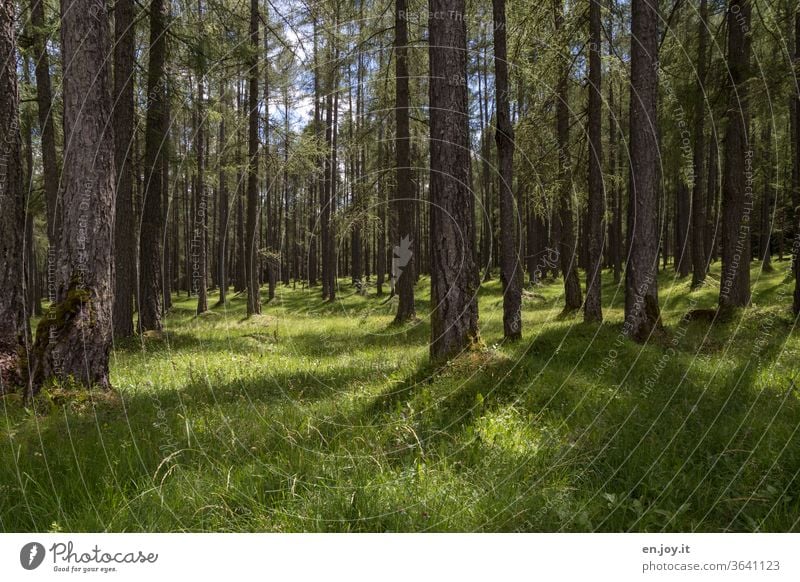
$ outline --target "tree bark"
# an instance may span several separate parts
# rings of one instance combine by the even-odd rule
[[[246,225],[246,273],[248,298],[247,305],[247,315],[259,314],[261,310],[259,287],[257,235],[258,231],[258,215],[259,211],[258,198],[258,86],[259,17],[258,0],[250,0],[250,27],[249,31],[252,54],[250,58],[249,69],[248,109],[249,115],[248,140],[247,208]]]
[[[391,240],[394,251],[392,270],[399,299],[398,307],[394,322],[400,324],[413,319],[416,315],[414,297],[414,273],[415,265],[413,247],[413,233],[414,195],[411,174],[409,119],[410,100],[409,95],[407,11],[406,0],[395,0],[395,52],[396,96],[395,109],[396,131],[396,188],[395,201],[397,216],[397,240]]]
[[[208,204],[205,180],[205,146],[204,142],[205,124],[203,104],[204,96],[204,67],[201,61],[197,75],[197,101],[195,105],[195,114],[196,118],[194,139],[197,168],[195,187],[193,191],[195,202],[195,210],[193,218],[193,269],[192,278],[193,289],[197,296],[196,314],[202,314],[208,310],[208,303],[207,290],[208,286],[207,267],[207,216]],[[202,18],[202,5],[198,0],[198,18]]]
[[[23,182],[19,117],[19,100],[16,67],[17,63],[15,29],[15,2],[5,2],[0,7],[0,200],[4,209],[0,216],[0,298],[0,396],[20,381],[20,363],[26,347],[27,329],[23,288],[24,236],[26,198]]]
[[[558,239],[559,261],[564,279],[565,299],[564,314],[578,310],[582,304],[582,294],[577,271],[576,241],[574,231],[573,200],[573,192],[570,178],[571,166],[569,147],[569,111],[567,79],[569,74],[568,55],[560,55],[564,62],[561,66],[556,91],[556,109],[558,172],[558,185],[556,229]],[[560,34],[563,26],[563,0],[554,0],[556,34]]]
[[[47,50],[45,7],[45,0],[31,0],[31,17],[33,44],[35,60],[36,93],[41,140],[43,175],[47,213],[47,231],[49,247],[48,259],[55,256],[60,235],[60,213],[58,194],[60,172],[56,150],[56,138],[54,121],[55,113],[53,107],[49,57]],[[51,302],[55,298],[50,296]]]
[[[61,31],[61,46],[64,62],[64,124],[65,134],[64,171],[62,176],[63,216],[56,277],[56,301],[37,328],[34,350],[31,389],[35,393],[50,379],[79,383],[85,387],[109,387],[109,355],[112,339],[114,190],[115,186],[114,150],[111,90],[108,60],[111,48],[106,6],[93,0],[62,0]]]
[[[625,313],[624,332],[636,341],[645,343],[654,330],[661,326],[657,283],[658,249],[657,209],[659,188],[659,144],[657,127],[658,65],[657,59],[658,45],[657,25],[659,16],[657,0],[632,0],[632,37],[638,40],[632,44],[630,110],[630,157],[631,169],[629,191],[628,224],[628,260],[625,273],[626,277]]]
[[[430,122],[430,185],[431,207],[430,217],[431,255],[431,296],[432,314],[430,356],[433,361],[449,359],[479,342],[477,292],[476,283],[477,275],[472,242],[474,235],[470,213],[470,178],[466,59],[466,30],[463,0],[429,0]]]
[[[133,335],[133,303],[136,280],[136,255],[133,204],[133,168],[132,164],[134,108],[134,42],[135,36],[134,5],[132,0],[117,0],[114,12],[115,41],[114,48],[114,97],[115,165],[117,169],[116,214],[114,233],[114,262],[115,278],[113,312],[113,332],[115,337],[122,338]]]
[[[749,0],[730,0],[728,14],[728,54],[729,88],[722,200],[722,274],[719,301],[720,308],[745,307],[750,301],[750,260],[751,254],[750,231],[751,214],[753,201],[752,182],[752,153],[748,139],[749,123],[748,84],[750,53],[750,33],[751,4]]]
[[[219,284],[219,294],[218,305],[225,305],[227,298],[228,281],[227,262],[227,249],[229,218],[230,214],[226,162],[227,164],[226,151],[227,140],[226,129],[226,116],[228,112],[228,106],[226,90],[227,83],[224,79],[220,84],[220,101],[223,108],[220,121],[218,154],[219,158],[219,172],[218,176],[219,186],[219,217],[217,243],[217,276]]]
[[[511,340],[516,340],[522,337],[521,297],[522,283],[522,268],[516,234],[518,218],[515,198],[513,188],[514,131],[510,116],[506,31],[505,0],[493,0],[495,83],[497,122],[495,137],[498,154],[498,163],[500,172],[498,190],[500,194],[501,277],[505,284],[503,299],[503,318],[504,338]]]
[[[706,70],[706,59],[709,29],[707,0],[700,0],[698,40],[697,81],[697,92],[695,96],[694,125],[692,211],[692,288],[696,288],[702,285],[705,280],[708,260],[705,246],[706,211],[706,191],[704,162],[706,153],[705,128],[706,90],[707,75]]]
[[[602,322],[601,285],[605,214],[604,194],[604,185],[602,171],[602,124],[601,21],[600,0],[589,0],[589,19],[590,23],[589,44],[589,106],[588,117],[589,161],[588,181],[589,195],[588,201],[587,232],[588,261],[586,291],[586,299],[584,305],[584,322]]]
[[[147,106],[145,136],[145,172],[139,254],[140,271],[139,302],[139,332],[150,330],[160,332],[162,328],[162,242],[163,238],[162,189],[163,142],[165,130],[163,126],[163,110],[165,106],[165,87],[164,72],[166,56],[166,20],[164,0],[152,0],[150,4],[150,55],[147,84]]]

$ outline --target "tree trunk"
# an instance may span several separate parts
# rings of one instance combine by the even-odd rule
[[[165,130],[163,126],[163,110],[165,106],[165,88],[164,71],[166,56],[166,40],[164,0],[152,0],[150,6],[150,59],[148,67],[147,94],[148,102],[145,133],[145,173],[139,255],[140,269],[139,308],[139,323],[140,333],[147,330],[162,331],[162,243],[163,235],[161,167],[163,163],[162,142]]]
[[[250,0],[250,43],[252,52],[249,68],[248,110],[249,114],[248,141],[247,207],[246,226],[246,282],[248,296],[247,307],[247,315],[259,314],[261,310],[259,288],[257,235],[258,231],[258,119],[259,115],[258,104],[258,79],[259,21],[258,0]]]
[[[41,147],[45,196],[47,212],[47,231],[49,246],[49,257],[54,256],[60,237],[60,225],[61,211],[58,198],[59,180],[60,174],[56,149],[56,138],[54,122],[55,114],[53,107],[49,58],[47,47],[45,11],[45,0],[31,0],[31,17],[33,44],[35,59],[36,92],[39,123],[41,134]],[[51,302],[55,298],[50,296]]]
[[[691,263],[691,251],[690,247],[691,235],[691,218],[690,197],[688,188],[683,180],[683,176],[679,175],[677,179],[675,203],[675,269],[681,279],[689,275]]]
[[[792,203],[793,207],[792,220],[794,229],[793,258],[793,270],[795,278],[795,287],[793,299],[793,313],[796,315],[800,314],[800,88],[794,96],[794,132],[793,139],[795,144],[793,164],[795,168],[793,182]],[[797,68],[800,68],[800,11],[795,16],[794,26],[795,30],[794,65],[795,69],[794,73],[796,79],[800,72]]]
[[[134,226],[133,187],[134,71],[134,47],[135,33],[133,0],[117,0],[114,13],[115,38],[114,51],[114,102],[115,164],[117,171],[117,181],[114,238],[114,267],[115,279],[113,313],[113,333],[116,338],[128,337],[134,334],[133,317],[134,290],[136,283],[136,244]]]
[[[707,213],[706,234],[704,246],[706,255],[707,264],[706,271],[710,266],[711,262],[717,260],[717,249],[719,242],[719,157],[717,141],[716,137],[710,140],[709,149],[707,192]]]
[[[569,145],[569,110],[567,82],[569,71],[567,62],[561,65],[556,92],[556,112],[558,156],[558,180],[559,190],[557,198],[558,211],[556,215],[559,257],[562,273],[564,278],[565,300],[564,314],[580,309],[582,303],[582,294],[577,272],[576,241],[574,233],[573,192],[570,178],[571,168]],[[556,34],[560,34],[563,26],[563,0],[554,0]]]
[[[708,13],[707,0],[700,0],[699,18],[700,17],[698,36],[699,36],[697,67],[697,91],[695,96],[694,125],[693,165],[692,214],[692,288],[696,288],[702,285],[705,280],[707,269],[707,257],[705,245],[706,212],[706,191],[704,162],[706,153],[705,129],[706,87],[706,58],[708,39]]]
[[[20,362],[26,347],[27,329],[23,288],[24,242],[24,227],[26,220],[26,197],[23,182],[19,117],[19,100],[16,67],[17,63],[15,29],[15,2],[4,2],[0,7],[0,199],[4,202],[3,211],[0,215],[0,246],[2,253],[0,264],[0,345],[0,395],[9,391],[11,387],[20,382]]]
[[[205,181],[205,145],[204,141],[205,123],[203,106],[204,94],[204,67],[201,62],[198,70],[197,87],[197,101],[195,107],[196,123],[194,136],[197,170],[194,192],[195,200],[193,249],[193,289],[197,296],[196,314],[202,314],[208,310],[207,285],[207,214],[208,205]],[[202,18],[202,3],[198,1],[198,18]]]
[[[748,84],[750,53],[750,28],[751,4],[749,0],[730,0],[728,15],[728,50],[729,94],[725,143],[725,156],[722,199],[722,276],[719,299],[720,308],[745,307],[750,301],[750,224],[753,199],[752,180],[748,177],[752,171],[752,152],[748,139],[749,123]]]
[[[62,178],[63,196],[63,216],[56,279],[56,301],[38,326],[33,354],[32,389],[35,394],[50,379],[79,383],[86,387],[109,387],[109,356],[112,340],[114,190],[115,180],[111,87],[108,60],[111,49],[108,20],[104,5],[98,5],[95,0],[62,0],[61,45],[64,62],[64,100],[65,158]]]
[[[772,141],[770,120],[763,127],[762,143],[763,153],[762,159],[764,180],[760,209],[759,232],[759,251],[763,272],[773,272],[770,249],[771,241],[771,224],[772,218],[774,167],[772,159]]]
[[[506,31],[505,0],[493,0],[495,83],[497,125],[495,135],[498,153],[500,206],[501,277],[505,284],[503,299],[503,319],[504,337],[512,341],[522,338],[521,298],[522,280],[523,271],[519,258],[521,253],[516,238],[516,230],[518,218],[513,188],[514,131],[510,116]]]
[[[603,245],[604,245],[604,185],[602,171],[602,130],[601,45],[602,45],[600,0],[589,0],[590,29],[589,38],[589,107],[588,116],[589,159],[588,184],[589,192],[587,221],[586,221],[588,256],[586,294],[584,309],[584,322],[602,322],[601,286]]]
[[[225,149],[227,140],[225,119],[228,112],[228,106],[226,92],[226,81],[220,82],[220,99],[223,109],[220,120],[218,153],[219,159],[219,196],[218,200],[219,208],[219,217],[217,243],[217,276],[219,284],[219,294],[218,305],[225,305],[227,298],[228,281],[227,264],[227,249],[229,214],[230,214],[227,178]]]
[[[411,174],[409,119],[410,101],[409,97],[407,13],[406,0],[395,0],[395,31],[396,95],[395,109],[396,129],[396,190],[395,201],[398,227],[397,240],[392,240],[393,251],[392,274],[399,298],[398,308],[394,322],[399,324],[413,319],[416,315],[414,297],[414,273],[413,230],[414,196]]]
[[[466,59],[466,30],[463,0],[429,0],[430,120],[430,234],[432,238],[431,259],[431,299],[432,311],[430,355],[432,360],[437,361],[451,358],[479,342],[476,273],[472,242],[474,235],[470,213],[470,178]]]
[[[658,5],[656,0],[632,0],[632,36],[639,41],[632,44],[631,66],[630,127],[630,157],[631,169],[629,191],[628,224],[628,260],[626,268],[625,321],[623,331],[637,342],[645,342],[654,330],[661,326],[657,283],[658,251],[657,209],[659,189],[659,155],[656,107],[658,94],[657,61],[658,37]]]

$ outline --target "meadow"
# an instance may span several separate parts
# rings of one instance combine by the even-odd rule
[[[399,328],[391,324],[396,304],[374,295],[360,296],[344,278],[336,302],[322,302],[318,290],[284,286],[258,317],[245,318],[245,297],[237,297],[197,318],[194,298],[176,296],[164,333],[117,342],[112,355],[112,392],[84,391],[56,385],[27,407],[13,394],[0,400],[0,530],[11,531],[798,531],[800,518],[800,396],[795,381],[800,360],[800,342],[790,310],[792,287],[788,262],[777,262],[771,274],[752,264],[753,304],[721,320],[685,320],[688,311],[715,307],[718,291],[718,264],[704,288],[692,291],[669,270],[660,276],[660,295],[665,331],[641,346],[622,337],[623,287],[604,274],[604,324],[585,325],[580,314],[561,316],[562,285],[553,279],[525,290],[522,342],[502,343],[502,291],[496,278],[479,289],[482,346],[439,369],[428,364],[429,281],[422,277],[417,286],[417,321]]]

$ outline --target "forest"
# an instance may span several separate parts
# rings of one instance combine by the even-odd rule
[[[244,531],[783,532],[800,530],[800,334],[800,0],[0,0],[0,531]]]

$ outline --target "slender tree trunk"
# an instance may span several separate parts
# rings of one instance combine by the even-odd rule
[[[471,216],[470,191],[469,134],[467,109],[466,30],[463,0],[429,0],[430,124],[430,232],[433,239],[431,251],[431,299],[432,311],[430,356],[435,361],[451,358],[479,342],[477,292],[476,284],[477,274],[473,251],[473,220]]]
[[[760,204],[759,233],[758,243],[759,247],[759,258],[761,262],[762,271],[769,272],[773,271],[770,248],[771,244],[772,208],[774,199],[773,192],[774,168],[772,162],[772,156],[771,131],[769,122],[763,127],[762,142],[763,188]]]
[[[656,328],[661,326],[658,299],[658,241],[657,204],[659,189],[659,153],[656,109],[658,92],[657,63],[658,35],[658,5],[656,0],[632,0],[632,36],[639,41],[632,43],[631,67],[630,128],[630,159],[631,167],[629,193],[628,224],[628,260],[626,268],[625,333],[636,341],[645,342]]]
[[[195,203],[195,210],[193,218],[194,247],[193,252],[194,265],[193,276],[193,288],[197,296],[196,314],[202,314],[208,310],[208,303],[207,290],[208,286],[207,267],[207,229],[208,205],[205,178],[205,124],[203,102],[205,97],[204,80],[204,66],[201,62],[198,72],[197,81],[197,101],[195,106],[196,124],[194,137],[197,171],[194,191]],[[198,0],[198,18],[202,18],[202,4]]]
[[[602,98],[601,47],[602,43],[601,32],[601,0],[589,0],[590,29],[589,40],[589,110],[588,114],[589,160],[588,185],[589,189],[588,210],[586,229],[588,267],[587,271],[586,298],[584,306],[584,322],[602,322],[601,285],[604,232],[605,197],[602,170]]]
[[[498,189],[500,196],[501,277],[505,284],[503,299],[503,316],[504,338],[512,340],[520,339],[522,335],[521,298],[523,268],[519,260],[520,252],[516,238],[518,217],[513,187],[514,130],[510,117],[506,30],[505,0],[493,0],[495,80],[497,123],[495,135],[500,173]]]
[[[689,190],[681,175],[677,179],[675,202],[675,269],[681,279],[689,275],[691,264],[691,213],[692,213]]]
[[[31,0],[31,17],[33,44],[35,59],[36,92],[39,123],[41,134],[41,148],[46,207],[47,211],[47,233],[50,250],[49,256],[55,255],[60,237],[60,224],[61,212],[58,201],[58,194],[60,173],[56,151],[55,114],[53,106],[49,57],[47,49],[45,10],[45,0]]]
[[[709,149],[707,192],[707,215],[705,251],[707,262],[707,272],[710,267],[711,262],[717,260],[717,250],[719,238],[719,175],[718,171],[719,165],[719,156],[716,136],[715,138],[710,140]]]
[[[114,192],[115,180],[111,84],[108,58],[111,48],[108,20],[104,5],[99,5],[93,0],[62,0],[61,47],[64,60],[64,105],[65,155],[63,176],[63,218],[59,248],[55,303],[38,326],[33,356],[33,371],[31,387],[34,393],[51,379],[76,382],[86,387],[109,387],[109,356],[112,340]],[[86,18],[91,13],[97,17]]]
[[[227,137],[225,120],[228,109],[226,90],[227,83],[223,80],[220,84],[220,99],[223,109],[220,120],[218,153],[219,159],[219,196],[218,200],[219,208],[219,216],[217,246],[217,263],[219,287],[219,296],[218,305],[225,305],[227,298],[228,281],[227,264],[227,249],[229,214],[229,202],[226,165],[227,159],[225,154]]]
[[[794,167],[792,201],[793,208],[792,219],[794,230],[793,257],[793,270],[795,278],[795,287],[793,299],[793,313],[796,315],[800,314],[800,90],[796,89],[794,97],[794,127],[793,140],[795,145],[793,163]],[[795,80],[800,73],[800,12],[796,12],[794,23],[795,36],[794,43],[794,54]]]
[[[415,204],[411,174],[409,115],[410,100],[409,96],[407,10],[406,0],[395,0],[395,27],[396,98],[395,107],[396,133],[396,189],[395,202],[397,215],[398,239],[391,241],[394,249],[392,278],[394,278],[399,298],[398,308],[394,322],[399,324],[415,318],[414,286],[413,217]]]
[[[750,24],[751,4],[749,0],[730,0],[728,15],[728,52],[729,94],[725,143],[725,159],[723,179],[722,216],[722,276],[719,299],[720,308],[745,307],[750,301],[750,223],[753,200],[752,181],[748,176],[752,173],[752,151],[748,141],[749,119],[748,88],[751,34]]]
[[[258,83],[259,18],[258,0],[250,0],[250,41],[252,52],[249,71],[248,111],[249,115],[248,144],[247,205],[246,230],[246,279],[248,294],[247,315],[259,314],[261,310],[259,288],[257,235],[258,231],[258,215],[259,211],[258,198]]]
[[[2,253],[0,264],[0,348],[0,395],[10,391],[12,386],[20,382],[20,365],[26,348],[28,323],[26,318],[23,288],[24,274],[24,227],[26,220],[26,197],[23,179],[19,117],[19,99],[16,68],[17,62],[15,26],[15,2],[4,2],[0,7],[0,198],[3,202],[3,210],[0,214],[0,246]]]
[[[162,110],[162,125],[164,132],[162,147],[162,154],[161,172],[164,218],[162,230],[164,234],[163,242],[164,246],[162,264],[163,273],[162,278],[163,304],[163,312],[167,313],[172,307],[172,263],[171,256],[173,243],[169,236],[169,223],[172,197],[170,193],[169,182],[169,166],[171,151],[171,122],[170,93],[168,80],[165,79],[165,89],[164,106]]]
[[[163,110],[165,106],[165,83],[164,74],[166,55],[166,29],[164,0],[152,0],[150,4],[150,59],[148,67],[147,94],[148,104],[146,118],[145,141],[145,174],[139,255],[140,271],[139,306],[139,327],[142,332],[148,330],[161,331],[162,327],[162,197],[161,167],[163,163],[163,141],[165,130],[163,126]]]
[[[696,288],[702,285],[705,280],[708,258],[705,247],[706,209],[706,191],[704,162],[706,153],[705,128],[705,117],[706,101],[705,97],[707,77],[706,70],[706,60],[709,26],[707,0],[700,0],[699,14],[700,18],[698,34],[697,85],[694,107],[693,179],[692,202],[692,288]]]
[[[558,197],[557,227],[559,258],[564,279],[565,299],[564,313],[578,310],[582,304],[582,294],[577,272],[576,241],[574,233],[573,194],[570,177],[571,169],[569,146],[569,111],[567,79],[569,72],[567,64],[561,64],[556,92],[556,112],[558,155],[558,182],[559,186]],[[554,0],[556,34],[560,34],[563,26],[563,0]],[[561,55],[562,60],[572,58],[568,55]]]

